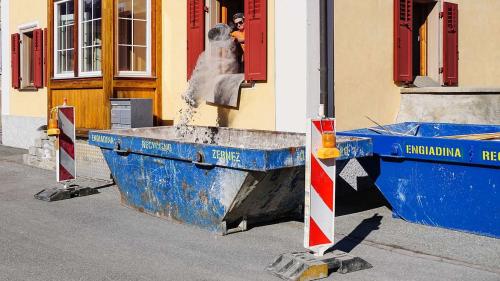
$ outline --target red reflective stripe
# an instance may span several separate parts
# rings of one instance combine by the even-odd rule
[[[60,146],[68,155],[74,159],[75,158],[74,145],[73,141],[69,135],[73,135],[75,133],[73,132],[69,132],[61,131],[60,138]],[[73,124],[74,120],[74,112],[73,108],[59,108],[60,113],[63,115]],[[62,122],[62,119],[58,121]]]
[[[61,149],[62,149],[73,159],[75,159],[75,151],[74,144],[70,137],[66,135],[61,132],[60,137],[59,144]]]
[[[74,176],[72,175],[60,164],[59,167],[59,181],[69,180],[70,179],[74,179]]]
[[[60,112],[73,124],[74,120],[74,112],[73,108],[59,108]]]
[[[12,86],[15,90],[20,88],[20,33],[16,33],[11,35],[11,66]]]
[[[245,18],[245,52],[244,56],[245,76],[245,80],[258,81],[265,81],[267,78],[267,0],[245,0],[244,4]]]
[[[408,83],[413,81],[413,59],[412,61],[413,43],[412,35],[413,27],[413,0],[394,0],[394,57],[393,61],[394,65],[394,81],[397,82]]]
[[[309,244],[310,246],[314,246],[333,243],[332,242],[321,230],[317,224],[311,216],[310,221]]]
[[[313,123],[317,130],[321,133],[325,131],[334,131],[334,121],[332,120],[322,120],[321,124],[320,121],[313,121]]]
[[[329,176],[323,169],[317,159],[311,154],[311,185],[316,191],[328,207],[329,209],[333,211],[333,195],[334,197],[333,180]]]
[[[34,51],[33,56],[33,60],[34,66],[33,64],[34,72],[34,86],[37,88],[42,88],[43,86],[43,30],[41,29],[37,29],[33,31],[33,45]]]
[[[189,80],[195,67],[199,56],[204,51],[205,45],[205,20],[204,1],[200,0],[188,0],[187,5],[187,77]]]

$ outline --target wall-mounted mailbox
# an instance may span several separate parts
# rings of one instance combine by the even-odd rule
[[[110,99],[111,105],[111,129],[124,129],[133,128],[148,127],[152,127],[153,125],[152,99],[121,98],[117,99]]]

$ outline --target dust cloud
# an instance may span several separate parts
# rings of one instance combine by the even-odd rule
[[[208,32],[209,43],[208,48],[199,56],[196,66],[188,83],[188,88],[181,98],[185,104],[179,112],[180,116],[179,120],[176,126],[178,137],[182,137],[188,134],[194,134],[193,127],[188,126],[193,120],[199,106],[201,102],[208,99],[210,95],[214,95],[215,87],[220,75],[229,74],[234,74],[239,72],[240,64],[238,61],[239,53],[238,45],[233,39],[230,34],[232,30],[227,24],[218,24]],[[213,143],[214,135],[210,134],[203,137],[208,138],[206,143]],[[215,121],[218,127],[219,123],[218,118]]]

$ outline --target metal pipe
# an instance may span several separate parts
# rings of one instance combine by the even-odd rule
[[[320,0],[320,10],[320,105],[320,116],[335,117],[334,94],[334,9],[333,0]]]
[[[327,0],[327,13],[326,11],[327,19],[327,41],[328,71],[327,77],[328,83],[328,94],[327,117],[335,117],[335,98],[334,77],[335,73],[334,64],[334,6],[334,0]]]

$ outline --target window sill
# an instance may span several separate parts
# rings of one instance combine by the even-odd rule
[[[246,82],[241,83],[240,88],[253,88],[255,86],[255,82],[251,82],[245,81]]]
[[[89,79],[96,78],[101,78],[103,77],[102,73],[97,73],[99,74],[80,74],[80,76],[72,78],[75,79],[86,79],[87,77],[87,79],[91,78]]]
[[[68,77],[54,77],[50,78],[54,81],[65,80],[72,80],[89,79],[102,79],[102,73],[101,75],[97,75],[93,76],[89,75],[90,76],[82,76],[74,77],[76,76]]]
[[[67,80],[78,79],[78,77],[53,77],[50,79],[55,80]]]
[[[24,87],[26,88],[21,88],[17,90],[20,92],[38,92],[38,88],[32,87]]]
[[[115,75],[114,78],[116,80],[154,80],[159,79],[155,76],[142,76],[136,75],[138,76],[130,75]]]

